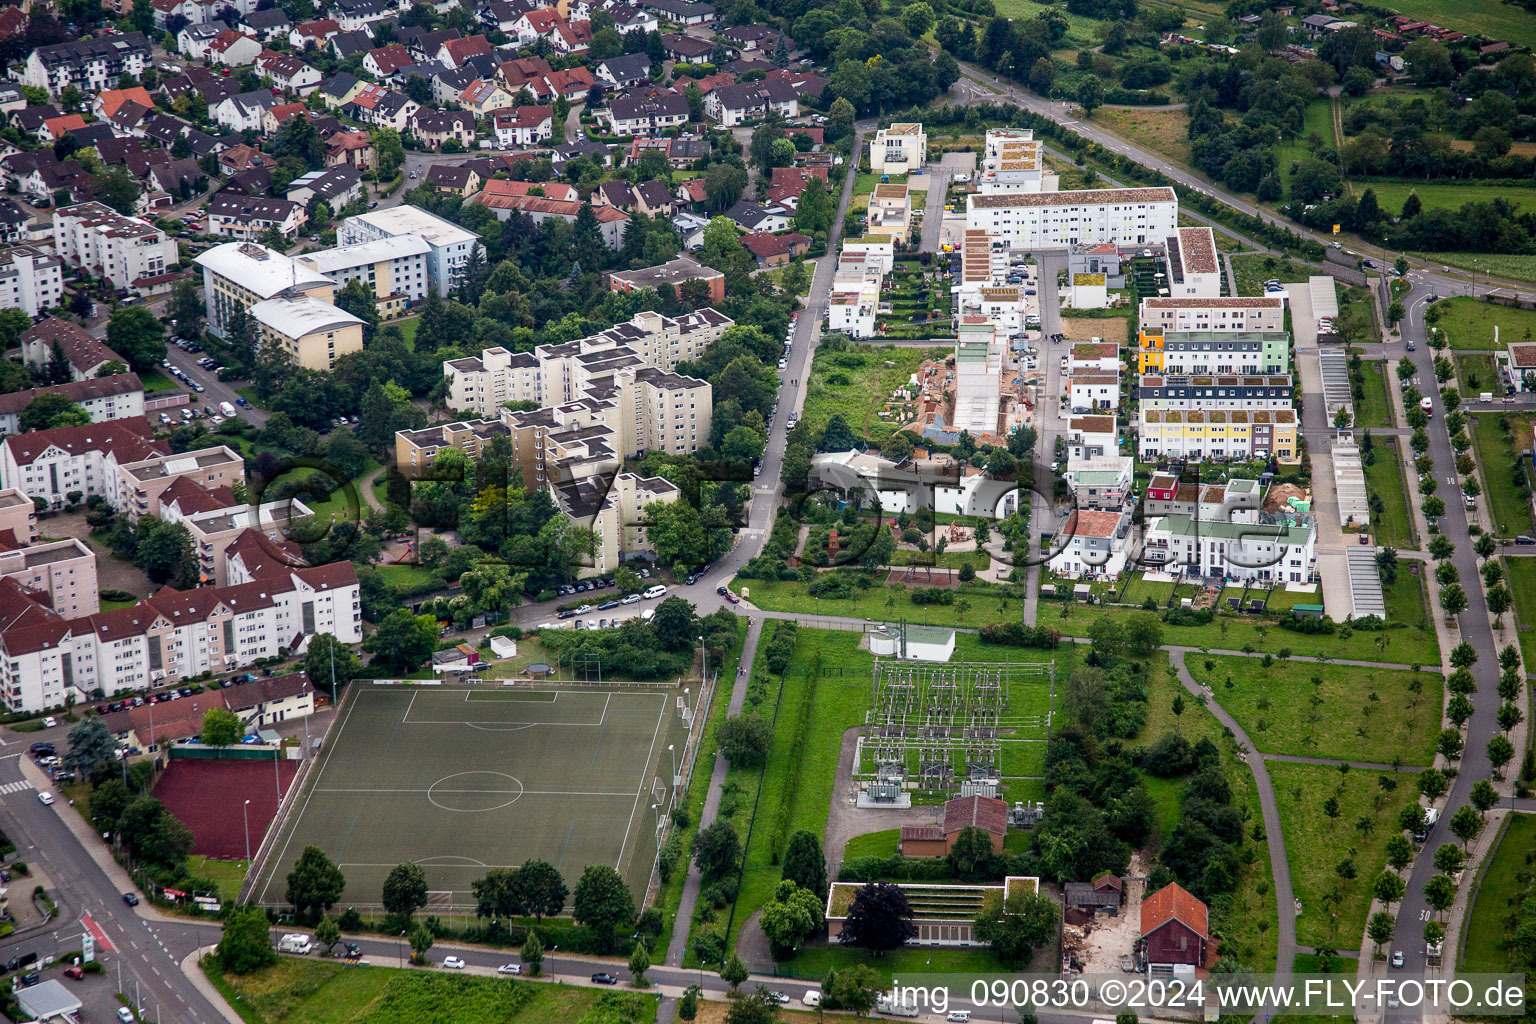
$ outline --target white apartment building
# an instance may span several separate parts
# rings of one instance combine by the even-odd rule
[[[976,177],[977,190],[983,194],[1018,192],[1055,192],[1059,185],[1059,175],[1046,173],[1044,167],[1044,146],[1029,129],[996,128],[987,130],[981,166]]]
[[[166,443],[149,440],[153,434],[146,420],[136,418],[79,426],[63,427],[0,438],[0,487],[15,488],[34,498],[41,498],[53,508],[62,508],[71,494],[78,493],[80,500],[99,494],[109,496],[115,488],[117,466],[168,453]]]
[[[1146,529],[1142,558],[1150,565],[1161,565],[1164,571],[1193,576],[1240,581],[1306,583],[1312,579],[1315,568],[1315,532],[1309,520],[1297,523],[1232,522],[1216,520],[1198,520],[1186,514],[1169,514],[1152,521]]]
[[[970,195],[967,200],[967,229],[986,231],[1007,241],[1011,248],[1034,249],[1064,248],[1081,244],[1112,243],[1118,245],[1137,245],[1163,239],[1177,230],[1178,202],[1172,187],[1045,192],[1010,192]]]
[[[626,322],[574,343],[541,346],[532,353],[513,353],[501,347],[484,350],[480,356],[444,361],[443,373],[450,381],[449,407],[482,417],[495,417],[497,409],[509,402],[533,401],[544,407],[572,401],[585,385],[575,383],[574,361],[585,355],[610,352],[636,355],[644,365],[669,372],[680,362],[698,359],[709,345],[719,338],[735,323],[709,306],[675,319],[648,310]],[[551,382],[547,392],[542,382]]]
[[[1146,297],[1141,302],[1139,312],[1140,331],[1149,332],[1159,329],[1165,334],[1176,332],[1224,331],[1274,332],[1284,330],[1284,301],[1277,297]]]
[[[120,462],[108,481],[104,495],[115,510],[135,520],[146,514],[168,519],[179,518],[168,513],[168,507],[177,495],[182,495],[182,514],[190,514],[194,497],[199,501],[198,508],[206,508],[204,495],[227,492],[230,498],[235,486],[245,482],[245,464],[240,452],[222,445],[180,453],[153,452],[145,457]]]
[[[1068,463],[1088,461],[1117,455],[1119,448],[1116,418],[1113,414],[1073,416],[1069,419],[1066,434]]]
[[[301,653],[314,633],[328,632],[347,644],[362,641],[359,585],[351,562],[342,561],[318,567],[283,568],[281,574],[232,587],[205,587],[182,593],[167,587],[135,606],[94,614],[73,623],[47,607],[13,579],[0,579],[0,698],[11,711],[38,711],[63,705],[68,697],[86,700],[98,689],[107,695],[180,681],[208,672],[227,672],[282,653]]]
[[[401,205],[392,208],[376,210],[346,218],[338,231],[337,241],[342,246],[409,235],[418,236],[429,244],[431,250],[425,254],[429,284],[441,296],[445,296],[458,285],[461,273],[472,249],[478,242],[478,236],[444,219],[413,206]]]
[[[77,619],[96,614],[100,609],[96,557],[94,551],[77,537],[10,550],[0,550],[0,576],[14,580],[35,593],[47,595],[52,610],[65,619]]]
[[[921,169],[926,159],[926,135],[922,123],[894,123],[888,128],[878,130],[870,146],[870,163],[873,174],[905,174],[914,169]]]
[[[986,317],[962,317],[958,326],[955,355],[956,392],[952,430],[969,432],[974,436],[999,434],[1000,384],[1006,349],[1006,340],[998,326]]]
[[[0,307],[19,309],[35,319],[47,310],[61,305],[63,289],[61,260],[30,246],[24,245],[0,251]]]
[[[57,97],[72,84],[88,97],[115,87],[124,74],[139,78],[151,58],[150,43],[143,32],[128,32],[37,47],[27,58],[21,77],[21,84],[46,89],[51,96]]]
[[[126,373],[0,395],[0,434],[14,434],[20,432],[20,415],[32,401],[45,394],[58,394],[83,407],[94,423],[145,416],[143,386],[136,374]]]
[[[1123,509],[1111,510],[1075,509],[1060,532],[1049,539],[1048,551],[1053,553],[1047,563],[1053,572],[1074,579],[1089,576],[1114,577],[1123,571],[1131,545],[1131,514]]]
[[[95,276],[108,278],[116,288],[126,289],[142,278],[159,276],[180,260],[177,245],[163,231],[141,218],[125,216],[100,203],[91,202],[58,209],[54,215],[54,245],[59,257],[72,266],[87,270]]]
[[[1168,271],[1168,289],[1171,297],[1219,298],[1221,294],[1222,280],[1221,267],[1213,231],[1209,226],[1180,228],[1168,237],[1165,248]]]
[[[830,297],[828,311],[829,331],[844,333],[855,338],[873,337],[877,332],[879,298],[886,266],[881,255],[871,256],[863,252],[843,251],[839,255]]]
[[[299,255],[297,261],[332,280],[338,289],[355,280],[361,281],[373,293],[380,313],[386,317],[396,315],[406,307],[426,298],[429,288],[428,262],[433,247],[420,236],[407,235],[346,245]]]
[[[208,329],[215,334],[223,336],[229,318],[238,310],[247,310],[258,303],[289,291],[311,296],[325,302],[333,302],[335,284],[330,278],[303,263],[276,251],[255,243],[226,243],[210,248],[195,258],[194,262],[202,267]]]

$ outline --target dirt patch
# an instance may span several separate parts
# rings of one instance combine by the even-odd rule
[[[1094,114],[1094,122],[1114,133],[1128,139],[1133,139],[1151,149],[1187,162],[1191,156],[1188,135],[1189,116],[1185,110],[1146,110],[1142,109],[1101,107]]]
[[[1527,157],[1536,155],[1536,142],[1513,142],[1510,148],[1509,155]],[[1474,150],[1474,144],[1471,140],[1453,139],[1448,141],[1450,148],[1457,151],[1468,152]]]
[[[1106,342],[1124,346],[1128,339],[1128,321],[1124,318],[1077,318],[1063,317],[1061,322],[1063,334],[1067,340],[1080,341],[1101,338]]]
[[[157,589],[143,572],[127,561],[115,557],[107,546],[91,536],[83,508],[72,512],[61,512],[39,520],[38,531],[40,539],[54,539],[76,538],[85,543],[97,556],[98,585],[101,590],[122,590],[143,598]]]
[[[1090,922],[1076,928],[1082,935],[1074,935],[1074,926],[1068,926],[1064,934],[1063,959],[1070,955],[1081,964],[1085,973],[1115,974],[1121,972],[1120,956],[1131,954],[1140,932],[1140,906],[1146,887],[1144,880],[1147,868],[1139,853],[1133,856],[1124,885],[1125,897],[1118,917],[1103,913],[1094,914]]]
[[[958,570],[954,570],[924,566],[910,566],[897,569],[890,569],[886,583],[887,587],[898,583],[908,586],[939,587],[954,588],[959,587]]]

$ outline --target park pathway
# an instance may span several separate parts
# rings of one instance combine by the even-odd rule
[[[1211,692],[1197,683],[1185,665],[1185,650],[1170,650],[1169,659],[1185,689],[1194,696],[1232,733],[1253,775],[1259,796],[1271,868],[1278,920],[1275,985],[1284,984],[1291,976],[1296,953],[1294,896],[1282,829],[1273,787],[1263,754],[1259,753],[1241,726],[1215,699]],[[1272,1007],[1263,1007],[1262,1011],[1267,1021],[1274,1012]]]

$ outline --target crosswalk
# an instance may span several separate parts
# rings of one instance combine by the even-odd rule
[[[33,784],[29,781],[24,779],[2,784],[0,784],[0,795],[10,794],[33,789]]]

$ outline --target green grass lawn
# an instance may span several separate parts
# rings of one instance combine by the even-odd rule
[[[1520,7],[1498,4],[1459,4],[1441,0],[1395,0],[1391,9],[1409,17],[1426,20],[1470,34],[1483,34],[1495,39],[1506,40],[1518,47],[1536,47],[1536,16]]]
[[[276,965],[248,975],[225,975],[204,963],[211,979],[248,1024],[457,1024],[470,1020],[482,1024],[537,1024],[557,1020],[580,1024],[633,1024],[654,1018],[657,997],[636,992],[606,991],[583,987],[380,966],[353,968],[317,960],[284,958]]]
[[[853,837],[846,845],[842,858],[844,863],[858,858],[871,857],[883,858],[893,856],[898,850],[899,845],[900,829],[896,828],[869,833]]]
[[[1515,814],[1508,818],[1505,831],[1477,883],[1474,902],[1464,928],[1458,969],[1463,971],[1496,973],[1510,970],[1510,956],[1504,946],[1510,931],[1507,920],[1529,887],[1532,851],[1536,849],[1536,814]]]
[[[1435,325],[1448,336],[1450,347],[1455,350],[1488,351],[1512,343],[1536,338],[1536,311],[1495,305],[1465,296],[1458,296],[1436,302],[1432,308],[1441,309],[1440,318]],[[1497,347],[1494,340],[1494,327],[1500,329]]]
[[[406,347],[414,351],[416,334],[420,323],[420,317],[413,317],[391,323],[399,331]]]
[[[1375,458],[1373,463],[1364,469],[1369,493],[1380,497],[1384,507],[1381,513],[1373,517],[1372,529],[1379,544],[1397,548],[1416,549],[1418,545],[1415,537],[1414,520],[1410,514],[1398,444],[1394,438],[1379,439],[1374,446]]]
[[[866,590],[858,590],[848,599],[818,599],[807,594],[808,585],[797,581],[772,581],[736,579],[729,585],[759,608],[802,614],[865,618],[877,621],[896,621],[904,619],[913,624],[979,627],[984,624],[1016,618],[1019,613],[1019,598],[974,591],[960,591],[954,605],[916,605],[911,602],[911,588],[904,590],[876,586]]]
[[[1278,172],[1285,190],[1288,195],[1293,161],[1304,161],[1312,155],[1312,147],[1308,140],[1308,136],[1315,136],[1320,140],[1324,149],[1334,148],[1335,144],[1329,100],[1318,98],[1309,103],[1305,111],[1302,131],[1299,137],[1282,141],[1272,147],[1278,162]]]
[[[1271,279],[1278,279],[1283,283],[1304,282],[1314,273],[1313,269],[1293,262],[1285,258],[1259,254],[1242,254],[1229,257],[1236,280],[1238,294],[1242,296],[1258,296],[1264,293],[1264,282]]]
[[[1399,214],[1409,195],[1416,193],[1425,210],[1436,209],[1458,210],[1466,202],[1492,202],[1496,199],[1504,199],[1527,211],[1536,205],[1536,191],[1531,192],[1528,197],[1522,194],[1524,190],[1500,185],[1484,185],[1457,183],[1400,182],[1364,181],[1357,180],[1351,183],[1357,197],[1368,187],[1374,191],[1382,209],[1392,215]],[[1438,257],[1428,253],[1426,258],[1433,260]]]
[[[1420,565],[1402,559],[1398,564],[1398,572],[1393,584],[1383,588],[1388,621],[1405,624],[1410,630],[1434,632],[1429,615],[1425,582],[1419,571]]]
[[[1496,393],[1503,392],[1492,354],[1480,352],[1461,352],[1454,356],[1459,382],[1465,392],[1492,391]]]
[[[1361,367],[1364,380],[1364,397],[1355,407],[1357,427],[1388,427],[1396,425],[1390,401],[1385,373],[1385,362],[1378,360],[1362,361]]]
[[[1438,645],[1432,630],[1426,633],[1405,628],[1389,629],[1386,634],[1392,641],[1384,656],[1372,644],[1373,632],[1355,631],[1345,638],[1337,634],[1305,635],[1280,629],[1273,622],[1219,614],[1213,623],[1197,626],[1163,626],[1163,643],[1200,648],[1278,652],[1286,648],[1294,655],[1381,661],[1404,665],[1430,665],[1439,663]],[[1043,603],[1036,624],[1058,629],[1068,636],[1087,637],[1093,621],[1101,615],[1122,620],[1138,610],[1115,607],[1088,608]],[[1069,608],[1070,614],[1062,619],[1061,610]]]
[[[897,417],[881,418],[876,414],[888,405],[894,407],[899,404],[890,398],[893,391],[905,384],[920,367],[927,352],[923,349],[909,348],[861,346],[857,350],[846,352],[817,351],[813,362],[802,417],[819,434],[833,414],[841,414],[857,434],[879,440],[889,434],[900,422]]]
[[[378,469],[379,463],[368,458],[362,471],[354,481],[350,495],[346,487],[338,488],[324,501],[301,496],[304,504],[310,508],[318,520],[362,518],[369,506],[362,492],[365,479]],[[306,478],[314,471],[307,469],[293,470],[293,479]]]
[[[1396,824],[1400,808],[1417,798],[1412,776],[1396,773],[1379,773],[1356,770],[1343,774],[1331,767],[1285,762],[1270,762],[1268,767],[1275,789],[1294,890],[1303,907],[1297,922],[1297,941],[1304,945],[1354,949],[1363,937],[1372,883],[1384,865],[1387,837],[1399,833]],[[1357,871],[1354,880],[1342,883],[1335,867],[1348,857]],[[1331,798],[1337,800],[1339,813],[1334,820],[1327,816],[1324,803]],[[1396,788],[1388,792],[1378,784],[1378,774],[1396,782]],[[1368,832],[1356,827],[1362,821],[1371,825]]]
[[[106,611],[115,610],[126,607],[130,607],[138,603],[140,599],[134,598],[133,600],[121,601],[115,601],[104,599],[99,600],[100,611]]]
[[[928,566],[959,569],[966,564],[970,564],[974,570],[980,571],[990,567],[991,556],[984,550],[962,551],[947,551],[940,553],[898,549],[892,557],[890,565],[907,565]]]
[[[243,861],[214,860],[200,855],[188,856],[188,873],[193,876],[212,880],[217,884],[220,897],[223,901],[233,902],[238,896],[246,874],[247,862]]]
[[[1260,821],[1262,814],[1252,773],[1237,751],[1234,741],[1209,710],[1193,699],[1178,681],[1166,674],[1167,654],[1157,652],[1147,679],[1148,700],[1147,722],[1135,742],[1145,746],[1169,732],[1177,732],[1193,744],[1208,738],[1221,752],[1221,767],[1233,794],[1233,802],[1251,821]],[[1223,944],[1243,962],[1260,971],[1272,969],[1277,955],[1277,910],[1264,847],[1254,846],[1257,858],[1243,870],[1224,920]],[[1143,775],[1142,779],[1155,803],[1157,837],[1166,838],[1177,824],[1180,813],[1180,801],[1188,778],[1164,779]],[[1184,696],[1184,712],[1177,717],[1171,712],[1174,695]],[[1190,661],[1195,655],[1185,656],[1192,671],[1195,666]]]
[[[1434,740],[1439,731],[1441,679],[1438,674],[1391,671],[1334,665],[1279,661],[1258,672],[1252,658],[1194,655],[1185,658],[1193,677],[1211,687],[1217,701],[1232,714],[1260,750],[1266,752],[1391,763],[1396,756],[1411,765],[1428,765],[1432,762]]]
[[[158,392],[182,389],[182,385],[164,373],[160,369],[156,368],[138,374],[145,392]]]
[[[1475,422],[1472,432],[1475,450],[1482,474],[1485,496],[1492,514],[1496,533],[1505,537],[1531,533],[1533,529],[1529,503],[1521,499],[1515,488],[1509,468],[1516,462],[1516,452],[1499,425],[1500,415],[1479,415],[1472,418]]]
[[[431,581],[433,575],[433,571],[417,564],[381,564],[377,567],[386,584],[395,590],[412,590]]]
[[[1411,254],[1432,263],[1478,272],[1487,270],[1492,276],[1524,281],[1536,281],[1536,255],[1432,252]]]
[[[1524,558],[1502,558],[1506,579],[1514,601],[1513,613],[1518,626],[1520,645],[1523,660],[1526,665],[1536,665],[1536,559]]]

